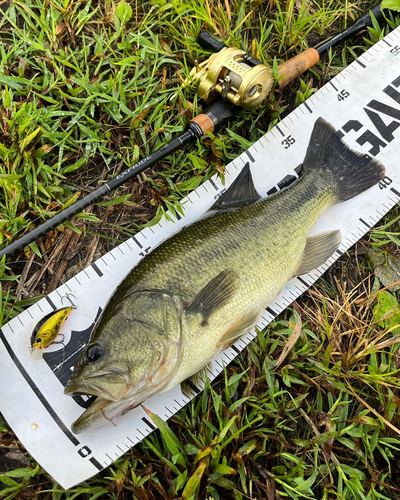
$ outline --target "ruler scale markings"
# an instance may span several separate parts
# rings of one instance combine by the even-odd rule
[[[297,275],[297,280],[300,281],[307,289],[310,286],[302,277],[298,276]]]
[[[229,362],[234,358],[232,358],[228,355],[226,351],[223,351],[222,353],[222,357],[225,358],[226,358],[230,361]]]
[[[102,278],[103,274],[102,272],[99,268],[96,263],[92,263],[91,266],[92,268],[100,278],[101,276]]]
[[[250,160],[250,161],[254,163],[255,159],[254,158],[250,152],[251,151],[247,150],[245,152],[248,157]]]
[[[238,354],[240,354],[240,350],[234,345],[232,345],[231,348]]]
[[[52,308],[55,311],[57,308],[48,295],[45,298],[46,300]]]
[[[133,236],[132,239],[141,250],[143,247],[143,246],[135,236]]]
[[[285,135],[278,125],[275,125],[275,127],[284,138],[285,136]]]
[[[88,460],[100,471],[102,471],[104,468],[96,458],[92,457]]]
[[[142,417],[141,419],[150,429],[155,430],[156,428],[156,426],[150,421],[145,417]]]
[[[90,278],[90,276],[87,272],[85,268],[83,271],[84,273],[88,278],[89,280]]]
[[[371,227],[364,219],[360,218],[358,219],[369,229],[371,229]]]
[[[218,186],[216,185],[212,178],[210,178],[209,181],[212,186],[215,190],[219,190]]]

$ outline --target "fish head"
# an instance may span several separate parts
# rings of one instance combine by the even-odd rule
[[[126,391],[129,375],[129,368],[126,360],[121,356],[117,357],[115,351],[109,348],[108,343],[101,339],[89,342],[80,356],[77,363],[74,368],[72,375],[65,388],[65,394],[77,393],[94,395],[106,400],[112,401],[116,401],[121,399]]]
[[[181,310],[173,296],[162,291],[146,290],[129,294],[120,301],[118,309],[111,304],[105,311],[95,328],[90,341],[81,354],[75,367],[72,375],[65,388],[65,394],[80,393],[94,395],[111,402],[117,402],[129,398],[129,407],[134,407],[165,387],[178,369],[181,352]]]

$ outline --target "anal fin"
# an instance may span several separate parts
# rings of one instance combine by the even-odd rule
[[[321,233],[311,237],[308,237],[300,266],[296,273],[298,275],[307,273],[323,264],[337,249],[341,242],[341,234],[340,230],[334,230]]]
[[[181,382],[181,389],[183,394],[188,397],[190,396],[192,391],[197,393],[204,389],[207,377],[207,369],[210,369],[210,362],[197,372],[190,377]]]

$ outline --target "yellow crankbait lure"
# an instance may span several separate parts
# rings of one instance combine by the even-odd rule
[[[40,320],[38,324],[35,327],[31,337],[31,349],[43,349],[47,347],[52,343],[53,343],[59,334],[61,327],[74,307],[69,306],[50,313]]]

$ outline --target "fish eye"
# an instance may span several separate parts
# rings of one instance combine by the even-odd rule
[[[40,344],[42,342],[42,338],[41,337],[37,337],[35,341],[36,344]]]
[[[87,358],[88,362],[94,362],[98,360],[101,357],[102,353],[101,347],[97,344],[93,344],[93,345],[89,347],[86,353]]]

